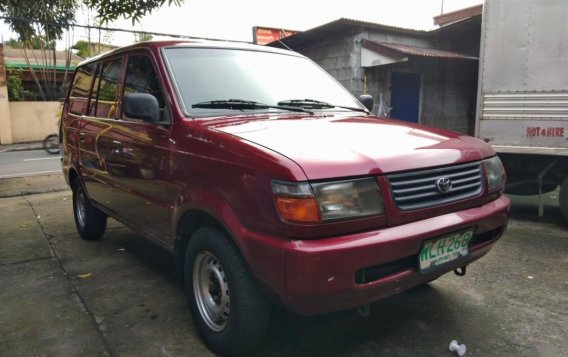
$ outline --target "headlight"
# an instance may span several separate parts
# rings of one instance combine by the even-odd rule
[[[314,183],[310,184],[306,182],[298,183],[291,183],[279,181],[273,181],[273,191],[276,196],[276,203],[280,214],[282,218],[289,221],[312,222],[337,220],[379,215],[384,213],[383,201],[376,180],[372,178]]]
[[[506,177],[505,171],[503,166],[499,158],[496,155],[495,157],[483,161],[484,166],[488,184],[488,191],[493,191],[505,185]]]

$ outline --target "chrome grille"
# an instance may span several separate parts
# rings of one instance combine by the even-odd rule
[[[427,208],[441,205],[477,196],[482,192],[483,186],[483,181],[482,166],[480,162],[475,162],[456,166],[426,170],[416,171],[398,174],[387,175],[395,202],[399,210],[406,211]],[[437,182],[444,178],[448,178],[451,182],[451,191],[444,193],[443,187],[439,188]]]

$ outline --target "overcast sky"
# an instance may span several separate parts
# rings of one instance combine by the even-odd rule
[[[347,1],[319,0],[291,0],[279,1],[257,0],[186,0],[181,7],[165,7],[142,19],[140,23],[134,26],[127,20],[117,21],[107,26],[112,27],[211,38],[245,41],[252,41],[252,26],[272,27],[302,31],[324,24],[342,17],[402,27],[426,30],[435,28],[432,18],[440,14],[443,1],[444,12],[448,12],[482,3],[482,0],[371,0]],[[121,46],[133,42],[134,36],[116,33],[111,36],[111,42]],[[0,26],[0,31],[4,40],[15,36],[9,32],[8,28],[3,22]],[[73,42],[85,36],[86,30],[77,28],[73,34]],[[86,16],[79,16],[78,22],[86,25]],[[93,40],[98,39],[98,35],[92,32]]]

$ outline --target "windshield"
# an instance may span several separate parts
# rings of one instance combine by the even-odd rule
[[[306,107],[319,109],[350,110],[350,107],[358,111],[363,108],[355,98],[323,70],[306,58],[290,55],[246,50],[198,48],[169,48],[164,50],[166,59],[187,115],[198,116],[216,114],[240,114],[244,111],[271,111],[284,110],[282,106]],[[246,106],[236,106],[237,101],[247,101]],[[314,106],[314,102],[322,102],[327,105]],[[259,104],[251,107],[250,102]],[[214,102],[209,106],[207,102]]]

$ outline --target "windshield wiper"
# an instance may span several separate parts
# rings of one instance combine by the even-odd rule
[[[268,108],[286,110],[296,112],[303,112],[313,114],[313,112],[304,108],[298,106],[270,105],[253,101],[249,101],[237,99],[231,99],[227,100],[221,100],[207,101],[193,104],[192,108],[220,109],[241,110],[268,109]]]
[[[344,106],[331,104],[326,102],[310,99],[289,99],[291,100],[286,100],[278,102],[277,105],[282,105],[296,107],[300,107],[316,109],[320,109],[339,108],[368,113],[369,112],[365,109],[357,107]]]

